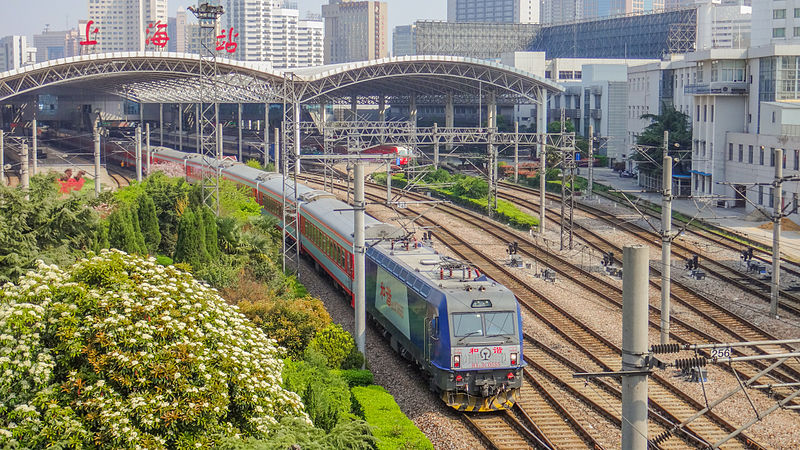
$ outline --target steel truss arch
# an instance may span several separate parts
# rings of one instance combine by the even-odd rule
[[[139,102],[163,103],[167,99],[174,102],[192,103],[198,101],[197,94],[203,84],[200,67],[201,60],[199,55],[161,52],[122,52],[79,56],[48,61],[19,69],[0,73],[0,102],[44,88],[70,83],[79,85],[84,84],[93,89],[117,95]],[[280,101],[280,84],[284,80],[280,73],[266,70],[253,64],[220,59],[218,82],[222,87],[219,97],[220,102],[227,101],[231,102],[252,101],[263,102],[267,100]]]

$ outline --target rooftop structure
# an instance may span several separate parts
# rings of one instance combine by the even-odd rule
[[[35,63],[36,53],[36,49],[28,46],[27,36],[12,36],[4,37],[0,39],[0,71],[4,71],[18,69],[26,65]]]
[[[51,31],[46,29],[40,34],[33,35],[33,47],[37,48],[36,59],[37,63],[49,60],[68,57],[75,56],[80,54],[78,29],[74,29],[62,31]]]

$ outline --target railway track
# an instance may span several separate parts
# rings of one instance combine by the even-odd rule
[[[621,350],[600,336],[562,309],[531,288],[529,282],[522,280],[502,266],[481,254],[482,253],[457,236],[458,232],[438,228],[439,237],[461,257],[474,262],[491,276],[514,291],[523,306],[574,346],[596,365],[582,370],[619,370]],[[653,435],[672,426],[693,414],[704,406],[679,390],[665,379],[656,375],[652,378],[656,382],[650,390],[651,420],[657,420]],[[660,443],[661,448],[683,448],[687,446],[703,446],[721,439],[736,428],[712,412]],[[728,443],[733,447],[747,446],[761,447],[746,436],[739,435],[738,441]],[[616,415],[602,408],[595,408],[600,415],[614,422]],[[443,207],[447,213],[459,216],[472,214],[450,207]],[[489,223],[483,223],[482,227],[492,234],[498,233],[499,226]],[[534,370],[541,370],[542,365],[538,364],[528,370],[527,378],[531,378]],[[609,401],[609,397],[591,401],[595,405]],[[412,207],[403,212],[409,214],[419,214]],[[562,375],[559,382],[563,387],[569,384]],[[381,202],[381,196],[372,196],[372,201]],[[583,441],[581,448],[593,445]],[[612,387],[614,398],[620,401]],[[584,396],[581,401],[586,402],[588,396]],[[551,418],[558,420],[552,413]],[[468,221],[475,217],[467,217]],[[576,428],[575,434],[580,435]],[[526,346],[532,345],[526,341]]]
[[[677,257],[685,260],[696,254],[701,257],[701,265],[705,271],[768,303],[770,299],[770,285],[766,281],[734,269],[719,261],[702,249],[694,245],[675,239],[672,244],[672,253]],[[620,219],[609,213],[598,208],[583,204],[576,204],[576,208],[588,215],[639,238],[660,251],[660,245],[653,245],[654,239],[661,239],[657,234]],[[503,186],[513,192],[499,191],[497,196],[529,208],[538,208],[538,201],[533,201],[522,198],[512,191],[524,192],[531,195],[539,192],[526,187],[512,186],[504,182]],[[800,296],[795,293],[782,290],[780,294],[781,298],[780,308],[800,317]],[[736,248],[729,240],[720,238],[714,239],[710,233],[692,229],[692,233],[737,252],[741,249],[741,244]],[[795,269],[796,263],[783,258],[782,271],[800,278],[800,270]],[[551,215],[560,216],[560,212],[548,207],[547,212]],[[547,193],[548,199],[555,201],[560,201],[560,197]],[[759,256],[760,260],[767,261],[763,256]]]
[[[673,277],[670,298],[677,303],[701,317],[712,331],[702,331],[673,316],[671,322],[673,326],[670,334],[677,343],[710,343],[740,341],[751,341],[774,340],[778,338],[756,326],[749,321],[725,309],[678,279]],[[620,246],[599,234],[577,224],[574,233],[589,245],[601,252],[613,251],[620,255],[622,250]],[[781,369],[772,373],[778,382],[796,382],[800,377],[800,363],[796,360],[788,360]],[[734,353],[738,356],[763,355],[774,353],[796,351],[792,346],[768,346],[738,349]],[[562,264],[553,268],[574,280],[582,280],[584,270],[572,264]],[[752,364],[739,366],[737,371],[740,376],[748,378],[767,367],[767,363],[753,362]],[[660,331],[660,309],[658,304],[651,304],[650,326]],[[656,276],[649,279],[650,285],[656,290],[661,290],[660,269],[651,265],[651,273]],[[517,199],[517,203],[529,208],[535,206],[523,199]],[[552,258],[543,257],[536,258],[546,264],[552,264]],[[637,234],[640,239],[658,250],[661,248]],[[781,397],[786,395],[790,392],[783,390],[776,393]],[[550,211],[549,219],[555,221],[555,211]],[[580,283],[586,287],[592,289],[588,284]],[[611,301],[615,304],[620,304],[615,300]],[[514,198],[506,196],[510,201]]]
[[[130,179],[125,175],[117,170],[107,169],[109,175],[117,186],[117,189],[130,185]]]

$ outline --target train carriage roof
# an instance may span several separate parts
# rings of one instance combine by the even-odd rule
[[[325,224],[352,243],[354,226],[354,212],[351,205],[336,199],[334,195],[324,191],[312,191],[301,195],[301,200],[305,201],[300,208]],[[365,213],[365,239],[374,239],[398,237],[405,233],[399,227],[381,222]]]

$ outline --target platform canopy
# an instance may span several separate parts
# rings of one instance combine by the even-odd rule
[[[88,55],[54,60],[0,73],[0,102],[44,91],[48,88],[65,86],[119,96],[141,103],[193,103],[217,101],[223,103],[339,103],[348,102],[370,103],[382,98],[389,103],[393,101],[407,102],[412,93],[423,104],[426,97],[452,96],[463,101],[467,97],[477,98],[492,93],[498,103],[539,103],[543,91],[560,92],[564,89],[556,83],[514,68],[477,59],[443,56],[409,56],[281,71],[268,68],[266,64],[217,58],[217,83],[211,83],[204,74],[209,66],[201,63],[200,55],[162,52],[128,52]]]

